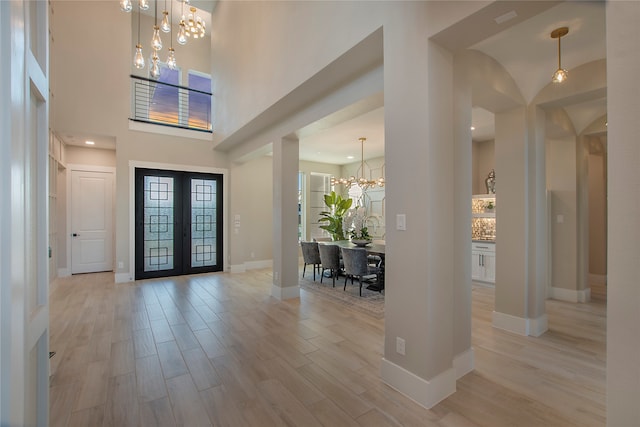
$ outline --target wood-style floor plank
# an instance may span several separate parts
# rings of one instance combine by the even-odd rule
[[[51,426],[290,426],[335,426],[540,427],[605,427],[606,339],[606,286],[592,287],[593,302],[578,304],[547,300],[549,331],[537,338],[519,336],[493,328],[494,287],[474,284],[472,288],[472,339],[476,369],[457,381],[457,391],[429,411],[381,382],[379,373],[383,354],[384,319],[377,319],[301,289],[301,299],[279,301],[269,296],[273,274],[267,269],[235,274],[221,273],[167,278],[115,284],[111,273],[72,276],[55,280],[50,297],[50,344],[56,355],[51,359],[50,416]]]

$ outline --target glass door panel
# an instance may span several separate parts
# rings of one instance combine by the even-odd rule
[[[222,270],[222,175],[143,169],[136,169],[136,248],[136,262],[135,275],[136,279],[169,276]]]

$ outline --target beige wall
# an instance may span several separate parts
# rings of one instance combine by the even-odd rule
[[[577,283],[577,254],[576,250],[577,234],[577,217],[576,140],[575,136],[561,139],[548,140],[546,145],[547,161],[547,187],[550,194],[551,204],[550,208],[551,246],[552,257],[551,268],[551,286],[568,289],[576,289]]]
[[[116,155],[115,150],[110,150],[89,148],[67,145],[66,148],[66,163],[71,164],[101,166],[116,167]]]
[[[473,194],[486,194],[486,189],[485,180],[490,172],[490,171],[495,169],[495,140],[490,140],[488,141],[474,141],[472,144],[473,150],[472,159],[473,169],[472,173],[473,179],[472,190]],[[498,187],[499,178],[496,175],[496,190]]]
[[[117,4],[111,1],[71,2],[53,1],[51,25],[52,36],[51,51],[52,128],[60,134],[65,132],[114,137],[116,141],[116,241],[115,250],[117,262],[122,262],[124,266],[116,271],[121,279],[131,275],[134,267],[130,264],[130,208],[131,190],[130,161],[144,161],[179,170],[189,167],[227,168],[226,155],[213,152],[210,141],[189,138],[180,133],[176,136],[134,131],[129,130],[130,104],[130,76],[132,71],[133,49],[132,30],[136,15],[121,12]],[[200,44],[193,42],[182,48],[175,46],[179,67],[210,71],[210,58],[209,47],[203,39]],[[152,21],[144,16],[140,34],[146,60],[148,60]],[[147,67],[139,73],[145,76],[149,68]],[[164,44],[170,40],[164,35]]]
[[[589,273],[598,276],[599,280],[606,277],[607,254],[606,233],[607,226],[606,209],[606,152],[603,150],[597,153],[590,154],[588,158],[589,184]],[[602,143],[596,137],[598,146],[602,147]]]

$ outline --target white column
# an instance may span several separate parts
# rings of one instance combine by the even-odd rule
[[[298,140],[293,138],[284,138],[273,145],[273,275],[272,296],[282,300],[299,297],[298,262],[291,262],[298,259],[297,220],[298,183],[297,179],[299,158],[299,147]]]
[[[608,220],[607,359],[607,426],[640,426],[640,406],[637,401],[640,394],[640,335],[637,330],[640,323],[640,224],[640,146],[638,139],[640,132],[640,86],[637,81],[640,74],[640,3],[632,1],[609,1],[606,8],[607,59],[608,159]]]

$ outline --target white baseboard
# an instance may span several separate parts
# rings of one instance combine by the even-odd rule
[[[441,401],[456,391],[456,370],[453,368],[448,369],[430,380],[423,379],[388,360],[383,357],[381,368],[381,379],[388,385],[416,402],[427,409],[431,408]]]
[[[273,268],[273,260],[261,260],[257,261],[247,261],[241,264],[230,265],[230,273],[243,273],[249,270],[268,268]]]
[[[524,336],[539,336],[548,330],[548,316],[545,314],[537,318],[522,318],[494,311],[493,314],[493,326],[499,329],[501,329]]]
[[[590,288],[585,289],[581,290],[568,289],[556,287],[550,287],[550,293],[549,297],[557,300],[578,303],[584,303],[590,301]]]
[[[114,278],[115,283],[125,283],[133,281],[133,276],[134,275],[129,272],[126,272],[122,273],[115,273]]]
[[[66,268],[58,268],[57,277],[68,277],[71,275],[69,269],[65,267]]]
[[[230,273],[242,273],[246,272],[246,268],[245,264],[237,264],[235,265],[230,265]]]
[[[300,286],[291,286],[282,288],[274,284],[272,285],[271,294],[272,296],[280,300],[285,300],[299,298],[300,296]]]
[[[607,277],[606,275],[596,274],[589,274],[589,282],[595,284],[603,284],[603,285],[607,283]]]
[[[468,373],[474,371],[474,351],[472,347],[455,356],[453,360],[453,368],[455,369],[456,379],[459,379]]]

